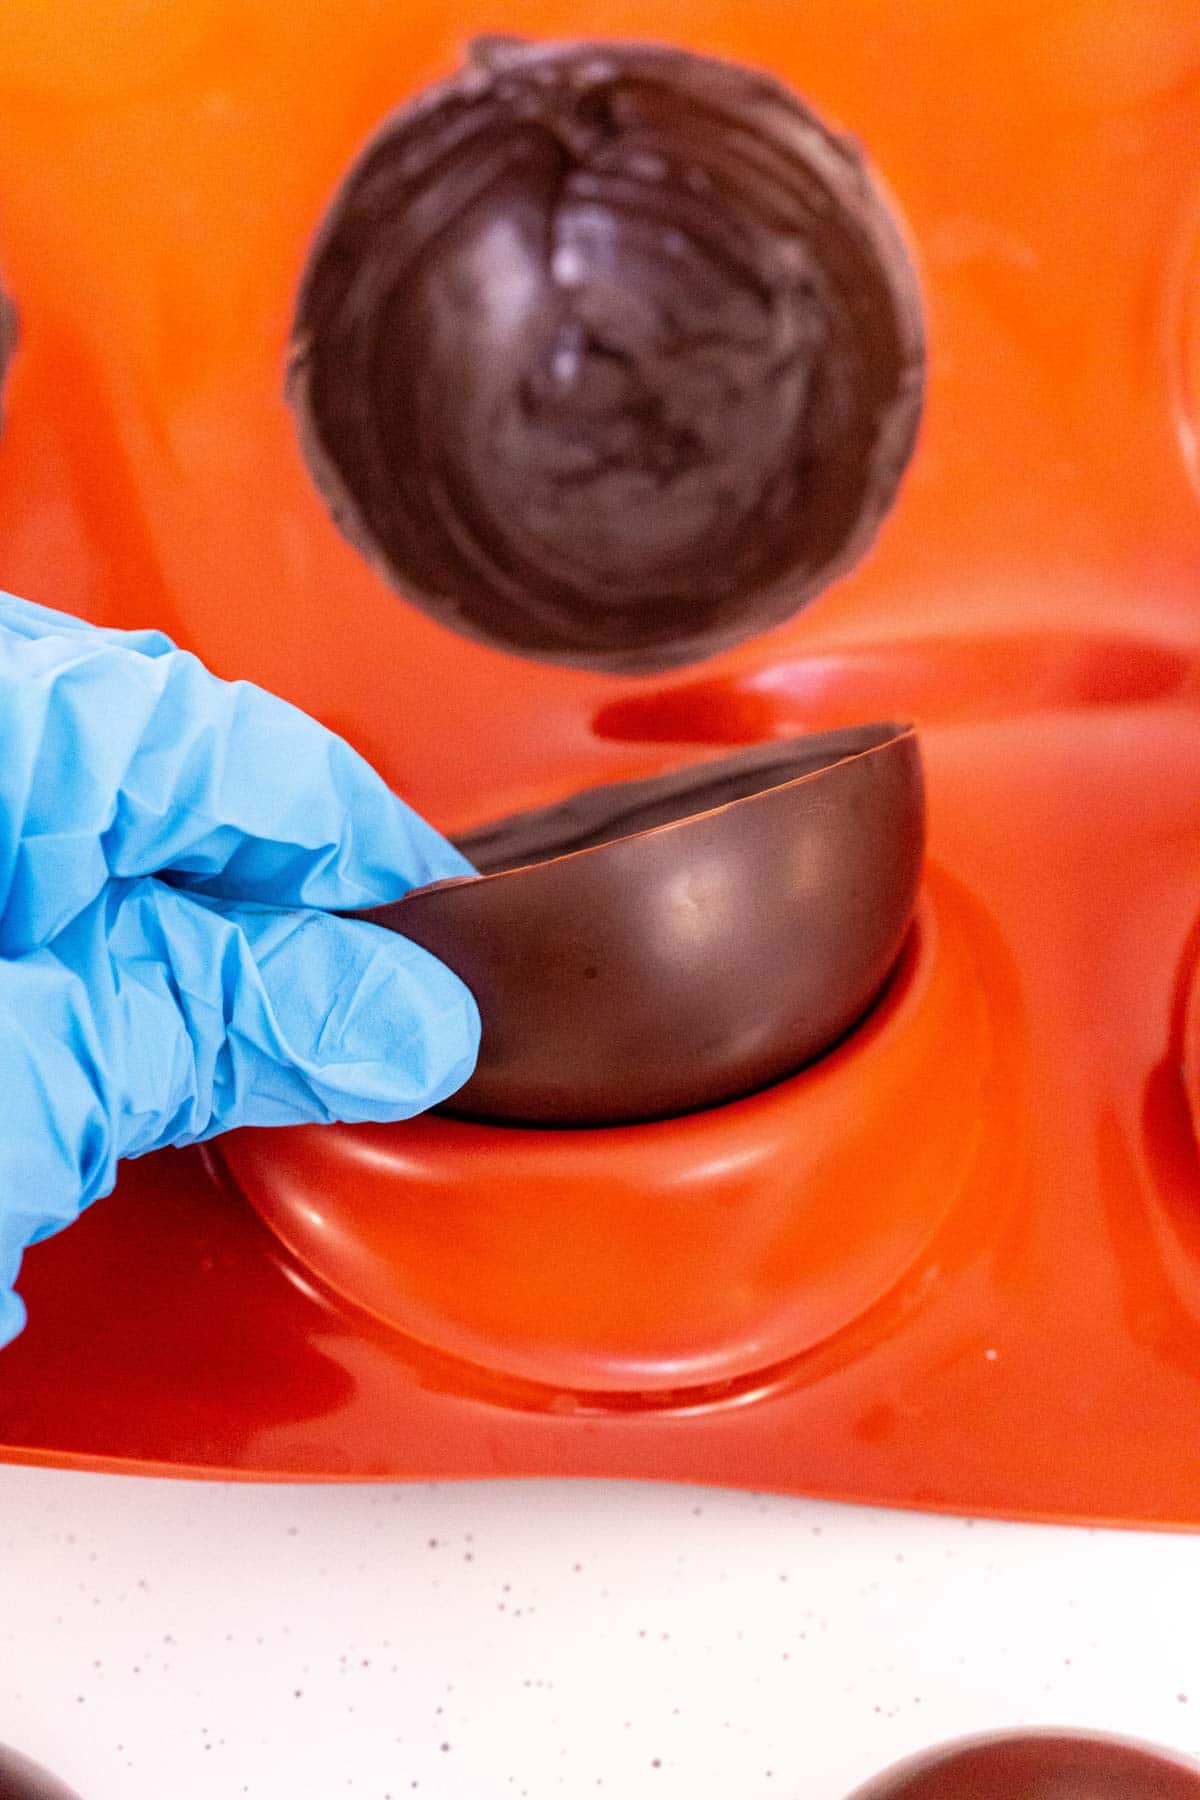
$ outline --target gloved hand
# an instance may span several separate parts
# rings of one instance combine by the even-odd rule
[[[23,1248],[59,1230],[115,1183],[118,1159],[208,1138],[235,1125],[403,1119],[448,1097],[471,1075],[479,1043],[478,1010],[461,981],[425,950],[373,925],[342,919],[323,909],[352,909],[397,898],[411,886],[472,871],[461,855],[400,801],[349,746],[288,704],[249,684],[221,682],[157,632],[114,632],[0,595],[0,1346],[19,1332],[26,1315],[12,1288]]]

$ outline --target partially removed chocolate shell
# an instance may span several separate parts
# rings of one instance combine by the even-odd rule
[[[656,671],[707,656],[788,617],[861,557],[891,503],[914,442],[922,400],[924,344],[917,280],[901,235],[855,144],[834,134],[788,89],[765,74],[675,49],[639,44],[484,42],[465,71],[395,112],[368,146],[333,201],[302,279],[288,384],[309,465],[340,527],[402,593],[447,625],[492,645],[544,660],[623,672]]]
[[[903,944],[915,903],[924,847],[923,783],[916,736],[907,726],[874,724],[761,746],[650,780],[598,787],[548,811],[522,815],[459,840],[485,874],[426,887],[363,915],[426,946],[461,976],[479,1001],[484,1031],[478,1069],[451,1107],[462,1115],[526,1124],[601,1125],[679,1114],[741,1096],[791,1073],[829,1049],[861,1018],[883,986]]]

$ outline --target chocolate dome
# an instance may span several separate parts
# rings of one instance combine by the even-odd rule
[[[767,75],[678,50],[646,45],[485,41],[461,75],[424,93],[389,118],[347,177],[324,222],[301,285],[288,384],[309,465],[340,527],[402,594],[457,631],[527,657],[615,671],[652,672],[704,657],[787,618],[862,556],[892,500],[914,442],[922,399],[923,341],[918,285],[901,236],[855,145],[833,133],[789,90]]]
[[[0,1800],[79,1800],[75,1793],[44,1770],[19,1753],[0,1745]]]
[[[458,1114],[522,1124],[603,1125],[663,1117],[721,1103],[785,1077],[828,1050],[864,1016],[896,963],[912,918],[924,852],[924,790],[919,748],[911,727],[874,723],[760,746],[656,777],[590,789],[557,807],[504,820],[459,841],[485,875],[437,883],[361,915],[423,944],[462,976],[479,1003],[484,1033],[477,1070],[449,1107]]]
[[[1037,1731],[1003,1734],[942,1746],[908,1760],[857,1791],[849,1800],[1200,1800],[1200,1766],[1152,1746],[1083,1732]]]

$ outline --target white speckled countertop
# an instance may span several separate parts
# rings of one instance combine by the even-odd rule
[[[46,1764],[90,1800],[403,1800],[529,1800],[610,1794],[628,1800],[836,1800],[908,1751],[967,1731],[1027,1723],[1096,1726],[1200,1753],[1200,1538],[993,1525],[682,1489],[569,1483],[371,1488],[280,1488],[169,1483],[0,1467],[0,1737]]]

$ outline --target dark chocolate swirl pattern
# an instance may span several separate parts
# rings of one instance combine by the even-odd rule
[[[302,284],[290,354],[289,389],[311,470],[342,530],[404,595],[457,631],[527,657],[624,672],[659,671],[709,655],[789,616],[862,556],[893,499],[916,435],[922,395],[923,337],[918,286],[902,237],[853,144],[831,133],[792,93],[764,74],[659,46],[486,41],[459,77],[428,91],[389,119],[350,172],[322,227]]]

